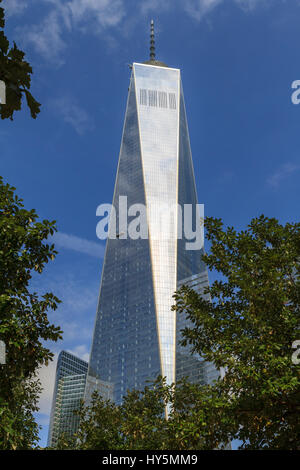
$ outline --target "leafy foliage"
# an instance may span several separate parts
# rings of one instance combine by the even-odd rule
[[[42,273],[45,265],[49,260],[53,260],[56,254],[54,246],[43,242],[56,231],[55,223],[45,220],[41,222],[37,221],[38,216],[34,210],[25,210],[22,201],[14,194],[15,188],[3,183],[3,179],[0,176],[0,339],[5,342],[7,350],[6,365],[0,365],[0,449],[30,448],[37,436],[37,426],[33,418],[32,412],[37,411],[37,401],[40,390],[39,380],[34,376],[38,368],[52,359],[53,355],[43,344],[43,340],[57,341],[62,336],[60,328],[50,324],[47,315],[48,310],[56,309],[59,301],[52,293],[46,293],[41,297],[36,293],[30,291],[30,282],[33,272]]]
[[[128,392],[124,399],[124,403],[118,406],[109,401],[105,401],[95,392],[91,404],[86,408],[83,403],[79,411],[80,425],[78,432],[72,437],[63,435],[57,448],[61,449],[102,450],[176,450],[207,449],[222,447],[222,435],[215,426],[219,416],[224,414],[223,405],[213,394],[212,388],[208,386],[192,385],[182,379],[177,385],[167,385],[165,380],[160,377],[154,383],[147,386],[141,391],[133,390]],[[168,419],[164,418],[167,406],[169,411]]]
[[[292,343],[299,338],[300,260],[300,224],[279,225],[279,221],[262,216],[252,220],[246,230],[238,233],[231,227],[225,229],[220,219],[206,218],[206,238],[211,242],[211,252],[203,257],[208,267],[219,272],[221,280],[217,280],[206,290],[211,300],[206,300],[190,288],[183,286],[175,295],[176,304],[173,308],[180,314],[185,314],[192,322],[192,326],[183,330],[183,345],[190,344],[194,352],[226,371],[218,381],[210,385],[191,384],[184,380],[170,386],[161,378],[141,391],[129,391],[120,406],[104,401],[95,393],[90,407],[81,406],[79,431],[73,438],[62,436],[60,449],[114,449],[199,450],[220,449],[233,439],[241,440],[243,449],[274,449],[299,450],[300,373],[298,365],[292,362]],[[169,411],[168,420],[163,416],[167,406]]]
[[[40,103],[37,102],[30,92],[32,68],[28,62],[24,60],[25,53],[18,48],[14,42],[11,48],[7,38],[4,33],[5,20],[4,17],[4,9],[0,7],[0,78],[6,85],[6,105],[0,105],[0,111],[1,119],[5,119],[8,118],[13,119],[14,112],[20,110],[22,105],[22,101],[24,94],[32,117],[35,119],[40,111]]]
[[[232,424],[228,430],[228,437],[242,440],[242,449],[299,449],[300,435],[299,415],[300,407],[300,367],[292,362],[292,343],[299,338],[300,302],[300,223],[280,225],[278,221],[262,216],[252,220],[246,230],[238,233],[231,227],[224,229],[221,219],[206,218],[206,237],[211,243],[211,252],[202,258],[210,269],[214,269],[223,276],[223,280],[216,280],[208,290],[213,301],[206,301],[187,287],[183,287],[175,296],[177,312],[186,313],[193,323],[193,328],[185,328],[183,344],[192,344],[193,350],[209,361],[226,370],[225,378],[214,387],[227,407]],[[219,421],[218,426],[223,427],[223,423]]]
[[[81,421],[78,433],[72,438],[61,437],[60,449],[114,449],[199,450],[220,449],[233,439],[241,440],[243,449],[274,449],[299,450],[300,373],[298,365],[292,362],[292,343],[299,338],[299,310],[300,288],[299,276],[300,238],[300,224],[279,225],[279,221],[262,216],[252,220],[246,230],[238,233],[231,227],[225,229],[220,219],[206,218],[206,238],[211,242],[211,250],[203,258],[208,267],[219,272],[220,276],[206,291],[212,300],[206,300],[185,285],[175,295],[176,304],[173,308],[180,314],[185,314],[192,322],[192,326],[183,331],[183,345],[189,345],[206,360],[215,363],[218,368],[227,370],[218,381],[210,385],[191,384],[184,380],[170,386],[161,378],[141,391],[129,391],[120,407],[105,401],[95,394],[90,408],[82,406],[79,413]],[[169,411],[168,420],[163,416],[167,406]]]

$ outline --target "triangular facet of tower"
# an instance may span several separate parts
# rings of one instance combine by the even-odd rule
[[[100,378],[114,385],[114,398],[116,402],[120,402],[127,389],[142,388],[149,377],[154,377],[160,374],[161,370],[157,332],[154,294],[149,239],[132,240],[129,236],[124,239],[126,227],[122,228],[122,223],[119,219],[119,197],[127,197],[127,207],[137,204],[146,204],[145,195],[136,95],[135,77],[133,72],[130,83],[118,168],[113,201],[113,205],[116,209],[118,238],[114,239],[108,239],[103,267],[98,309],[96,320],[91,354],[89,374]]]

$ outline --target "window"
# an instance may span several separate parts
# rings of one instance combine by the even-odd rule
[[[148,94],[149,106],[157,107],[157,91],[153,90],[148,90]]]
[[[140,104],[143,105],[147,105],[147,90],[143,89],[140,89]]]
[[[169,105],[170,109],[176,109],[176,98],[175,93],[169,93]]]
[[[163,108],[167,108],[167,93],[165,92],[160,92],[159,90],[158,95],[158,99],[159,107]]]
[[[147,106],[163,108],[167,109],[167,108],[171,109],[176,110],[176,93],[168,93],[163,91],[140,89],[140,97],[139,99],[140,105]]]

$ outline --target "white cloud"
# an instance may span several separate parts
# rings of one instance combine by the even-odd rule
[[[147,15],[150,11],[154,11],[155,12],[167,10],[174,6],[174,4],[176,0],[164,0],[163,2],[160,0],[144,0],[139,3],[141,14],[143,15]]]
[[[18,34],[24,42],[33,46],[33,48],[47,60],[58,66],[62,65],[64,62],[62,55],[66,47],[66,32],[78,31],[98,34],[109,28],[117,26],[125,15],[124,0],[43,0],[44,4],[50,9],[39,24],[26,25],[17,29]]]
[[[31,44],[38,53],[51,63],[59,66],[64,63],[63,53],[67,46],[68,37],[66,33],[74,32],[78,33],[99,34],[106,33],[102,36],[107,41],[108,47],[115,42],[110,32],[119,27],[119,31],[124,31],[123,25],[130,20],[129,8],[124,0],[43,0],[38,3],[43,3],[47,12],[39,24],[26,25],[16,29],[23,42]],[[226,0],[180,0],[166,0],[162,2],[158,0],[141,0],[135,8],[135,21],[139,21],[139,17],[146,17],[150,11],[164,11],[172,9],[182,10],[197,21],[201,21],[204,17],[213,11],[221,4],[226,5],[230,2],[237,5],[246,12],[251,11],[260,6],[274,2],[274,0]],[[9,15],[21,13],[29,4],[37,3],[37,0],[6,0]]]
[[[28,1],[22,0],[4,0],[1,5],[4,9],[5,13],[6,18],[7,17],[15,15],[19,15],[23,13],[24,11],[28,6]]]
[[[56,353],[53,360],[48,366],[43,365],[39,369],[37,375],[41,382],[42,392],[40,396],[38,405],[39,407],[39,412],[44,415],[48,416],[50,415],[52,400],[55,381],[56,368],[58,355]]]
[[[202,20],[202,18],[212,11],[216,7],[220,4],[223,3],[223,0],[185,0],[184,3],[184,8],[187,13],[191,16],[198,21]]]
[[[234,0],[237,4],[239,6],[245,11],[253,11],[257,6],[261,6],[269,1],[273,1],[271,0]]]
[[[85,344],[81,345],[79,345],[72,349],[70,350],[69,348],[67,351],[72,354],[78,357],[87,362],[89,361],[89,352]]]
[[[68,234],[61,232],[56,232],[51,239],[51,243],[52,242],[58,247],[64,248],[72,250],[98,258],[103,258],[104,254],[104,246],[100,243],[95,242],[81,238],[74,235]]]
[[[208,14],[212,11],[218,6],[222,4],[228,4],[230,0],[224,1],[226,0],[181,0],[183,7],[188,14],[192,17],[198,21],[200,21]],[[243,11],[248,12],[253,11],[257,7],[266,5],[273,2],[275,0],[231,0],[231,3],[234,3],[242,9]]]
[[[270,187],[276,188],[280,185],[282,181],[294,174],[296,172],[300,170],[300,164],[287,163],[282,165],[268,178],[267,183]]]
[[[72,17],[73,24],[83,26],[85,23],[93,21],[99,30],[104,28],[118,25],[122,19],[125,13],[123,2],[123,0],[71,0],[66,3]]]
[[[41,295],[47,292],[52,292],[62,301],[58,306],[57,310],[49,312],[49,321],[60,326],[63,332],[63,340],[54,344],[50,341],[46,344],[52,351],[56,352],[62,349],[71,348],[78,344],[90,344],[95,317],[99,289],[100,273],[98,278],[89,274],[89,262],[83,262],[69,265],[64,269],[53,274],[50,269],[50,273],[45,272],[43,280],[37,277],[32,281],[31,286],[33,290]],[[84,265],[84,269],[80,270]]]
[[[26,44],[30,44],[42,56],[51,62],[56,64],[58,66],[63,64],[64,60],[62,57],[62,53],[66,47],[66,43],[62,38],[64,26],[57,11],[53,10],[47,15],[41,23],[34,25],[29,25],[17,28],[17,33],[23,40]]]
[[[91,117],[86,110],[83,109],[74,99],[69,96],[65,96],[60,98],[56,99],[51,102],[51,107],[54,108],[57,113],[61,115],[65,122],[71,125],[79,135],[83,135],[86,132],[94,129],[94,123]]]

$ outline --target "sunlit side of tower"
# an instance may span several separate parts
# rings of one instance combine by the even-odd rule
[[[174,303],[173,294],[182,281],[196,284],[198,292],[202,292],[208,281],[206,268],[201,260],[202,250],[186,250],[186,238],[177,239],[179,220],[178,212],[174,216],[169,231],[169,236],[166,240],[162,233],[161,209],[163,205],[172,206],[188,204],[197,205],[197,198],[180,70],[168,67],[155,59],[153,28],[152,24],[150,60],[144,64],[133,62],[113,202],[117,216],[117,238],[107,240],[96,320],[89,366],[89,375],[113,384],[114,400],[119,404],[128,389],[145,387],[146,381],[161,375],[166,377],[168,383],[176,382],[176,376],[189,375],[193,381],[206,382],[208,377],[216,378],[218,374],[212,366],[203,363],[199,357],[194,357],[192,363],[188,350],[184,351],[178,346],[179,325],[184,327],[184,319],[178,319],[171,308]],[[119,217],[119,196],[127,196],[127,205],[143,204],[147,207],[148,239],[131,239]],[[212,372],[205,375],[208,366]]]

